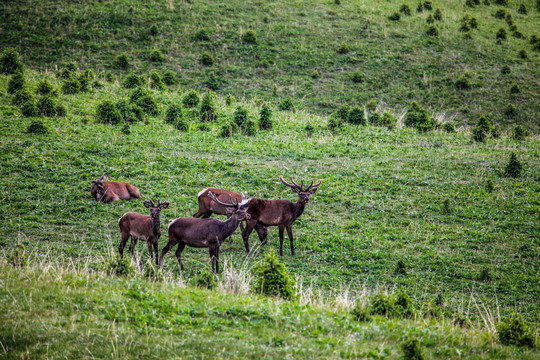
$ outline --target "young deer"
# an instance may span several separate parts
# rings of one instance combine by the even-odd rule
[[[121,200],[126,200],[139,199],[141,196],[138,188],[130,184],[121,182],[103,182],[105,175],[104,173],[100,178],[100,179],[92,181],[91,194],[98,202],[110,203]]]
[[[186,245],[191,247],[202,248],[209,248],[209,252],[212,264],[212,272],[219,273],[219,250],[222,242],[234,232],[242,221],[246,219],[250,219],[250,215],[247,213],[246,209],[251,199],[247,199],[247,194],[241,194],[241,202],[235,201],[230,196],[230,203],[221,202],[212,192],[208,192],[208,196],[214,201],[227,208],[229,213],[229,217],[225,222],[214,218],[178,218],[173,220],[169,225],[169,241],[162,250],[158,266],[162,266],[162,260],[164,256],[171,248],[177,244],[176,256],[181,270],[184,269],[181,259],[181,255]]]
[[[153,258],[155,252],[156,263],[158,266],[158,241],[161,235],[160,220],[160,210],[168,208],[169,202],[162,202],[158,200],[158,204],[156,205],[150,200],[144,200],[144,206],[150,210],[151,214],[150,216],[133,212],[129,212],[125,214],[120,218],[118,223],[121,234],[121,241],[119,247],[120,256],[123,257],[123,251],[127,241],[131,236],[131,241],[130,250],[133,258],[135,262],[134,250],[137,240],[143,240],[147,242],[150,258]]]
[[[242,202],[242,195],[239,193],[223,189],[211,188],[207,188],[198,193],[198,200],[199,210],[192,216],[196,218],[209,218],[214,213],[218,215],[226,215],[228,219],[230,216],[227,210],[227,207],[218,203],[208,196],[210,192],[214,194],[216,198],[222,201],[226,201],[231,198],[238,202]],[[262,244],[266,243],[267,239],[268,229],[266,226],[256,224],[255,229]],[[245,231],[242,223],[240,223],[241,232]],[[229,240],[232,242],[232,235]]]
[[[305,209],[305,205],[309,200],[309,196],[315,193],[323,181],[319,179],[314,186],[312,181],[308,188],[303,189],[303,182],[298,186],[291,177],[292,184],[287,183],[280,175],[281,182],[292,189],[292,191],[298,194],[298,201],[295,203],[285,199],[275,200],[269,200],[254,198],[251,199],[248,211],[251,215],[251,219],[246,221],[246,227],[242,234],[247,255],[250,252],[248,239],[253,229],[257,224],[267,226],[278,226],[279,230],[280,246],[280,256],[283,256],[284,229],[286,229],[290,241],[291,249],[291,254],[294,255],[292,225],[297,218],[301,216]]]

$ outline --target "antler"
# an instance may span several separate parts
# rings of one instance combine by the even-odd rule
[[[315,190],[321,185],[322,181],[320,178],[317,183],[314,186],[312,181],[310,185],[311,186],[309,186],[303,191]]]
[[[168,207],[170,203],[171,202],[166,201],[162,202],[158,200],[158,204],[157,207],[164,209],[168,208]]]
[[[298,192],[302,191],[303,184],[303,180],[301,184],[302,185],[299,185],[296,183],[295,182],[291,176],[291,180],[292,184],[287,183],[284,179],[280,174],[279,178],[283,184],[289,187],[294,191],[292,192]]]
[[[224,203],[217,199],[217,198],[210,190],[207,195],[213,200],[219,204],[223,206],[230,207],[236,207],[238,204],[238,202],[235,203],[232,198],[232,196],[229,196],[230,200],[230,204]]]
[[[99,181],[102,181],[105,177],[105,172],[99,179]]]
[[[153,202],[152,200],[145,200],[143,203],[146,208],[156,207]],[[159,204],[159,201],[158,202]]]

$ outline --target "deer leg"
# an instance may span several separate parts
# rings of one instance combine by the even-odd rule
[[[214,246],[210,246],[209,248],[209,252],[212,265],[212,272],[217,274],[219,270],[218,263],[218,248],[217,248]]]
[[[261,245],[266,245],[267,243],[268,226],[262,225],[258,223],[255,227],[255,229],[259,237],[259,239],[261,243]]]
[[[289,226],[285,229],[287,229],[287,233],[290,241],[291,251],[291,255],[295,255],[293,241],[292,226]]]
[[[280,247],[280,255],[282,258],[283,254],[283,250],[284,234],[284,230],[285,230],[284,226],[280,225],[279,227],[279,231]]]
[[[133,236],[131,236],[131,240],[130,251],[132,255],[133,260],[136,264],[135,254],[134,256],[134,250],[137,242],[137,238]]]
[[[122,233],[121,237],[121,241],[119,247],[118,246],[119,253],[121,258],[123,258],[123,254],[124,248],[130,236],[129,233],[127,234]]]
[[[150,259],[153,259],[153,245],[151,240],[147,240],[147,245],[149,253]]]
[[[169,241],[166,245],[162,250],[161,255],[159,259],[158,266],[158,268],[162,266],[162,260],[164,256],[176,243],[173,241]],[[157,254],[156,255],[157,257]]]
[[[250,234],[256,225],[257,223],[257,221],[246,221],[246,227],[242,233],[242,235],[246,251],[246,254],[249,255],[250,251],[249,246],[249,242],[248,242]]]
[[[202,218],[209,218],[213,213],[212,211],[208,211],[202,215]]]
[[[204,215],[206,213],[204,212],[200,209],[198,209],[200,210],[196,212],[193,216],[194,218],[198,218]]]
[[[159,265],[158,260],[158,241],[159,239],[154,242],[153,243],[155,258],[157,267]]]
[[[181,242],[178,245],[176,252],[177,262],[178,260],[179,265],[181,270],[185,270],[184,269],[181,259],[181,254],[183,251],[186,245],[185,243]]]

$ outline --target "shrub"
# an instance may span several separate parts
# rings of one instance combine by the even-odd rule
[[[66,110],[63,104],[57,104],[55,109],[56,115],[56,116],[60,117],[64,117],[66,114]]]
[[[164,60],[164,56],[161,50],[157,49],[154,49],[150,51],[149,56],[150,61],[158,63],[162,63]]]
[[[204,94],[201,104],[200,111],[200,119],[203,121],[213,121],[215,118],[215,110],[213,102],[213,96],[215,96],[215,94],[214,94],[210,92]]]
[[[183,115],[181,106],[177,104],[172,104],[167,108],[165,118],[166,123],[173,124],[174,124],[179,120],[183,118]]]
[[[371,112],[368,117],[368,121],[370,124],[375,126],[378,125],[381,119],[381,115],[375,112]]]
[[[355,307],[351,310],[351,314],[357,321],[362,322],[367,322],[371,321],[371,317],[369,312],[369,308],[365,306],[359,301],[355,302]]]
[[[411,9],[409,5],[408,4],[404,4],[400,7],[399,11],[405,15],[410,16],[411,14]]]
[[[517,116],[517,109],[515,105],[511,104],[507,104],[506,109],[505,107],[504,113],[507,117],[512,118],[516,116]]]
[[[473,0],[466,0],[465,4],[467,5],[465,6],[474,7],[475,7],[475,4]]]
[[[265,130],[271,129],[273,127],[272,116],[272,111],[268,105],[264,104],[261,108],[260,112],[259,127],[260,129]]]
[[[496,327],[499,340],[503,345],[520,346],[526,346],[532,348],[536,347],[534,330],[530,329],[521,316],[514,313],[511,317],[504,319],[502,322],[498,323]]]
[[[496,36],[496,40],[500,40],[501,41],[507,38],[507,34],[505,29],[504,28],[500,28],[497,33]]]
[[[521,92],[521,91],[518,85],[517,84],[513,84],[510,89],[510,93],[513,94],[517,94]]]
[[[320,75],[319,71],[315,70],[313,70],[310,75],[311,78],[313,79],[317,79],[321,76]]]
[[[342,126],[344,121],[337,113],[334,113],[329,116],[327,125],[330,130],[336,130]]]
[[[131,276],[135,274],[136,270],[131,264],[131,260],[127,257],[121,258],[117,256],[107,264],[107,272],[113,275],[122,276]]]
[[[395,317],[402,318],[410,318],[414,316],[412,301],[408,295],[402,290],[400,290],[394,294],[391,299],[392,301],[392,306],[391,315]]]
[[[24,88],[19,89],[14,95],[12,99],[12,103],[17,106],[25,102],[34,100],[34,97],[28,88],[24,87]]]
[[[508,4],[508,0],[495,0],[494,3],[500,5],[507,6]]]
[[[343,121],[347,121],[348,116],[350,109],[351,108],[349,104],[342,104],[338,109],[335,114]]]
[[[243,125],[241,128],[241,130],[243,134],[248,136],[252,136],[256,134],[256,130],[258,126],[257,126],[256,122],[252,119],[248,119]]]
[[[349,52],[350,50],[348,44],[344,43],[342,43],[338,49],[337,52],[340,54],[345,54]]]
[[[443,130],[447,133],[451,133],[455,132],[455,127],[454,123],[448,122],[447,122],[443,124]]]
[[[211,130],[211,128],[208,124],[204,123],[200,123],[198,126],[198,130],[205,132],[207,132]]]
[[[434,16],[433,16],[435,20],[440,21],[442,21],[442,12],[438,7],[435,11]]]
[[[483,132],[488,133],[489,133],[492,127],[492,123],[490,119],[488,117],[484,116],[480,116],[477,123],[477,127],[481,129]]]
[[[212,290],[213,289],[217,286],[217,282],[215,276],[210,271],[206,270],[204,271],[203,271],[197,275],[192,279],[192,284],[198,287],[205,288]]]
[[[461,21],[461,24],[459,30],[466,33],[470,31],[469,21]]]
[[[30,100],[25,102],[20,105],[21,113],[26,117],[33,117],[38,115],[38,111],[35,100]]]
[[[511,70],[509,66],[508,65],[504,65],[501,69],[501,73],[504,74],[510,74],[511,72]]]
[[[426,23],[431,24],[433,24],[435,21],[434,17],[430,14],[429,14],[426,19]]]
[[[432,1],[425,1],[423,4],[423,8],[426,10],[432,10],[433,5]]]
[[[39,99],[37,104],[38,112],[41,115],[47,117],[52,117],[56,115],[56,106],[54,101],[52,97],[46,96],[44,96]]]
[[[105,100],[97,105],[96,112],[96,117],[98,122],[106,124],[116,124],[121,123],[123,119],[121,114],[113,102],[109,100]]]
[[[19,59],[19,53],[13,48],[5,48],[0,56],[0,73],[8,75],[13,74],[18,71],[21,72],[23,71],[23,66]]]
[[[238,106],[235,110],[234,114],[233,115],[233,120],[235,124],[239,127],[242,127],[246,122],[248,118],[248,114],[246,109],[240,106]]]
[[[353,82],[355,83],[359,83],[363,81],[364,80],[364,76],[362,72],[359,70],[357,70],[352,73],[350,77]]]
[[[279,296],[287,300],[295,298],[294,287],[294,282],[291,276],[288,274],[284,264],[278,259],[272,248],[270,251],[266,253],[263,262],[256,265],[255,268],[254,292],[261,293],[270,296]]]
[[[39,135],[43,135],[48,133],[48,128],[44,125],[42,120],[33,120],[26,129],[27,133]]]
[[[394,21],[399,21],[401,19],[401,15],[397,12],[394,13],[389,16],[388,17],[389,20]]]
[[[140,107],[144,112],[145,113],[149,115],[155,116],[159,115],[159,112],[158,107],[155,101],[149,93],[148,93],[144,95],[135,100],[133,100],[133,103]]]
[[[193,37],[195,40],[202,41],[208,41],[210,40],[210,36],[208,30],[205,28],[201,28],[195,33]]]
[[[438,36],[438,29],[434,25],[429,25],[426,31],[426,34],[430,36]]]
[[[404,122],[405,126],[412,127],[422,132],[429,131],[433,129],[433,120],[429,116],[428,111],[420,106],[416,101],[413,101],[408,107],[407,113]]]
[[[215,91],[219,89],[221,82],[220,78],[217,76],[215,72],[212,71],[208,73],[208,76],[206,80],[205,79],[205,84],[208,89]]]
[[[470,28],[475,29],[479,28],[478,27],[478,21],[475,17],[471,17],[469,21],[469,24]]]
[[[224,138],[232,136],[232,135],[234,131],[233,127],[231,123],[228,122],[223,124],[222,125],[219,132],[219,136]]]
[[[403,359],[408,360],[423,360],[424,358],[422,350],[419,340],[415,338],[411,338],[402,342],[400,345],[403,353]]]
[[[82,91],[81,90],[81,84],[79,80],[75,78],[67,78],[69,79],[65,79],[62,85],[62,93],[65,94],[77,94]]]
[[[132,89],[137,88],[143,85],[143,81],[142,77],[138,75],[134,72],[131,72],[125,79],[123,83],[123,87],[128,89]]]
[[[155,36],[158,35],[159,31],[157,26],[158,25],[154,24],[150,27],[149,32],[151,36]]]
[[[189,124],[186,120],[182,119],[179,119],[174,125],[174,127],[178,130],[183,132],[187,132],[189,129]]]
[[[21,243],[17,243],[19,244],[15,245],[11,252],[12,253],[6,254],[6,259],[8,263],[12,266],[17,267],[23,267],[27,265],[27,258],[25,252],[25,246]]]
[[[494,125],[491,129],[490,133],[492,137],[492,138],[496,139],[500,137],[501,133],[501,127],[498,125]]]
[[[477,142],[485,142],[487,135],[482,129],[477,126],[472,130],[472,138]]]
[[[236,102],[236,101],[235,97],[231,94],[227,94],[225,97],[225,102],[227,106],[229,106],[234,103]]]
[[[416,10],[418,14],[419,13],[422,13],[424,9],[423,6],[424,5],[420,2],[417,6]]]
[[[22,89],[26,87],[26,81],[22,72],[20,71],[15,71],[12,76],[9,80],[8,82],[8,86],[7,90],[8,94],[13,94]]]
[[[213,64],[214,62],[214,57],[208,52],[204,52],[201,57],[200,60],[200,62],[204,65],[209,66]]]
[[[158,72],[154,70],[150,74],[150,87],[157,90],[165,90],[166,88],[166,86]]]
[[[385,126],[390,130],[394,129],[396,125],[397,121],[394,115],[387,111],[385,111],[380,119],[378,125],[381,126]]]
[[[76,73],[78,70],[78,65],[74,62],[68,62],[63,64],[62,69],[58,74],[60,78],[64,79],[68,79],[74,77],[75,77]]]
[[[39,81],[36,88],[36,93],[42,95],[54,95],[54,86],[46,79]]]
[[[518,52],[518,56],[522,59],[524,59],[528,58],[528,54],[527,54],[526,50],[522,49]]]
[[[390,297],[382,293],[374,294],[370,299],[370,313],[375,315],[379,315],[386,316],[391,312],[391,302]]]
[[[127,69],[129,66],[129,59],[127,54],[125,53],[124,53],[117,55],[113,63],[114,67],[121,69]]]
[[[521,125],[517,125],[513,127],[512,138],[515,140],[520,141],[524,140],[528,135],[528,131]]]
[[[278,105],[278,109],[282,111],[293,111],[295,110],[295,106],[291,97],[285,97],[280,101]]]
[[[144,120],[144,110],[139,106],[135,104],[130,104],[125,101],[120,101],[115,105],[117,110],[119,111],[123,119],[127,123],[132,123]]]
[[[494,184],[492,180],[491,179],[487,179],[486,184],[486,190],[488,193],[492,193],[494,190]]]
[[[169,70],[165,70],[163,74],[163,82],[167,85],[172,85],[176,84],[177,80],[176,74],[173,71]]]
[[[406,275],[407,273],[407,266],[403,260],[401,258],[396,264],[394,271],[395,274],[402,275]]]
[[[347,122],[357,125],[365,125],[366,121],[364,117],[364,113],[363,109],[357,106],[355,106],[350,109],[347,116]]]
[[[494,13],[494,17],[500,19],[505,19],[507,13],[505,9],[499,9]]]
[[[200,97],[197,91],[192,89],[187,92],[182,101],[182,102],[185,107],[192,108],[197,106],[200,102]]]
[[[378,105],[378,100],[374,99],[370,99],[365,105],[366,110],[370,112],[375,111]]]
[[[507,164],[505,168],[505,172],[504,173],[505,177],[509,177],[516,178],[520,176],[523,167],[521,163],[514,152],[512,152],[510,156],[509,162]]]
[[[471,88],[472,86],[471,82],[468,75],[464,74],[463,74],[459,76],[455,83],[456,88],[462,90],[466,90]]]
[[[245,43],[252,44],[256,44],[257,42],[257,38],[256,34],[253,30],[249,29],[243,34],[242,39]]]

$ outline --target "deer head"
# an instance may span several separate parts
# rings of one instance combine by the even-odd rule
[[[103,180],[105,176],[105,174],[103,174],[98,180],[94,180],[92,181],[91,194],[96,200],[101,201],[105,200],[106,196],[106,192],[105,187]]]
[[[250,219],[251,217],[249,213],[247,213],[247,208],[251,199],[247,199],[247,193],[241,193],[241,197],[242,199],[240,203],[234,201],[230,195],[229,198],[230,203],[221,202],[210,190],[207,195],[214,201],[223,206],[227,208],[227,212],[232,215],[235,215],[237,219],[241,221],[246,219]]]
[[[153,217],[159,217],[160,211],[163,209],[169,208],[168,207],[170,203],[168,201],[162,202],[158,200],[158,201],[157,205],[154,204],[152,200],[145,200],[143,203],[146,208],[150,209],[151,215]]]
[[[321,185],[322,181],[320,178],[314,186],[313,180],[310,185],[304,189],[303,185],[304,187],[303,180],[299,186],[294,180],[291,176],[291,183],[293,184],[288,183],[284,180],[283,176],[278,177],[282,183],[287,186],[290,187],[293,192],[299,194],[299,201],[304,204],[309,202],[309,196],[315,193],[319,185]]]

